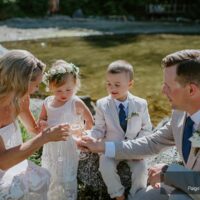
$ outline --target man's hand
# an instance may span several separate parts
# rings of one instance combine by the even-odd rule
[[[159,164],[153,167],[150,167],[148,170],[148,178],[147,182],[153,187],[155,188],[159,188],[160,186],[161,181],[161,177],[162,169],[166,164]]]
[[[104,153],[105,149],[105,143],[102,141],[98,141],[94,138],[90,136],[82,136],[81,140],[76,142],[78,143],[77,144],[78,148],[82,150],[83,151],[90,151],[94,153]]]

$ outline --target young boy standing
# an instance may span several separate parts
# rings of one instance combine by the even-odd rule
[[[131,64],[126,61],[122,60],[118,60],[111,63],[108,67],[106,77],[106,85],[109,95],[97,101],[97,108],[95,118],[95,125],[91,131],[91,136],[98,139],[103,139],[107,141],[120,141],[128,139],[132,139],[140,137],[151,133],[152,127],[148,111],[147,104],[146,100],[135,96],[130,93],[129,90],[133,84],[133,68]],[[102,175],[104,181],[107,187],[108,192],[111,198],[116,198],[116,200],[124,200],[124,188],[122,185],[116,168],[119,162],[119,161],[112,158],[106,157],[103,153],[100,157],[100,164],[99,169]],[[147,169],[146,164],[144,160],[132,160],[127,162],[130,168],[132,175],[132,185],[129,194],[132,199],[136,191],[145,187],[147,182]]]

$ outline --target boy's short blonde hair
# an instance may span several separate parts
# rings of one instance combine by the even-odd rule
[[[108,68],[107,69],[107,73],[116,74],[124,72],[128,74],[130,81],[133,80],[134,71],[133,70],[133,66],[128,62],[124,60],[117,60],[109,64]]]

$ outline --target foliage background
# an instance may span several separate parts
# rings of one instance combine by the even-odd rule
[[[128,0],[70,0],[60,0],[60,9],[59,14],[62,14],[72,16],[74,12],[78,9],[82,10],[85,16],[103,16],[116,15],[133,16],[138,19],[148,19],[149,15],[148,14],[148,5],[151,4],[159,5],[160,4],[172,4],[175,6],[185,4],[187,7],[184,14],[183,12],[180,16],[180,13],[174,14],[175,15],[169,14],[165,17],[185,17],[193,19],[200,19],[200,10],[199,8],[200,4],[200,0],[193,0],[192,2],[188,0]],[[49,4],[47,0],[0,0],[0,19],[4,19],[12,17],[22,17],[29,16],[33,17],[44,16],[47,14]]]

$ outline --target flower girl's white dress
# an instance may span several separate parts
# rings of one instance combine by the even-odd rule
[[[26,160],[5,171],[0,170],[0,199],[3,200],[37,200],[47,200],[47,193],[49,185],[50,179],[50,175],[47,170],[36,165],[30,161]],[[14,122],[0,129],[0,136],[4,143],[6,149],[20,145],[22,142],[21,132],[17,122]]]
[[[51,175],[51,182],[48,194],[48,200],[77,200],[77,172],[79,156],[75,142],[70,135],[67,140],[68,141],[52,142],[48,143],[44,145],[43,149],[42,160],[42,167],[48,169]],[[44,105],[46,109],[47,113],[47,122],[49,127],[59,124],[64,123],[72,123],[76,114],[75,109],[75,101],[79,98],[76,96],[71,97],[63,106],[57,107],[52,107],[51,104],[53,100],[54,96],[48,96],[44,101]]]

